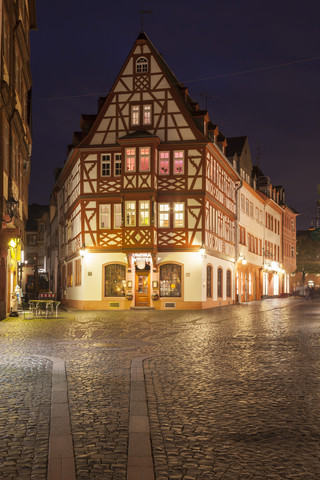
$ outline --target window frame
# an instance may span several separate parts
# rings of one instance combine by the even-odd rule
[[[217,297],[219,298],[223,298],[223,269],[220,267],[218,267],[217,274]]]
[[[159,228],[170,228],[170,203],[168,202],[163,202],[158,204],[158,220]],[[167,219],[168,225],[161,225],[162,221],[161,222],[162,216],[167,216]],[[168,208],[164,210],[161,210],[162,205],[163,206],[167,206]]]
[[[206,272],[206,297],[212,299],[213,297],[213,274],[213,270],[212,265],[208,264],[207,263]]]
[[[169,175],[170,175],[170,152],[168,151],[162,151],[160,152],[159,153],[159,175],[164,175],[162,176]],[[168,163],[167,164],[167,171],[162,171],[162,162]],[[161,155],[168,155],[168,157],[163,157],[162,159]]]
[[[165,298],[182,298],[182,284],[183,276],[182,265],[175,263],[166,263],[159,266],[159,293],[160,297]],[[177,275],[177,278],[170,278],[170,273],[174,273],[174,275]],[[178,288],[176,288],[177,282],[178,284]],[[169,271],[171,267],[172,272]],[[165,275],[166,278],[164,278],[164,273]],[[175,288],[172,288],[173,285]],[[174,284],[174,280],[176,283]]]
[[[126,148],[125,151],[125,172],[127,173],[131,173],[136,172],[136,149],[135,147],[133,148]],[[131,159],[133,160],[132,164],[133,168],[128,168],[128,160],[129,160]],[[131,151],[135,153],[134,154],[130,154],[127,152]],[[129,162],[129,166],[131,166],[130,164]]]
[[[148,73],[149,69],[149,63],[148,59],[144,56],[140,56],[136,59],[135,66],[135,73],[138,74]],[[141,66],[141,69],[138,68]]]
[[[140,200],[139,203],[139,226],[142,227],[149,227],[150,225],[150,200]],[[147,223],[144,223],[141,215],[142,215],[143,212],[147,212],[147,217],[144,218],[147,219]],[[148,205],[146,209],[142,209],[142,204]]]
[[[173,175],[184,175],[185,167],[185,162],[184,160],[185,156],[185,152],[182,150],[175,150],[173,153]],[[177,173],[176,168],[176,163],[181,161],[182,163],[182,168],[180,172],[178,171]],[[176,154],[182,154],[182,157],[176,157]]]
[[[125,201],[125,226],[128,227],[135,227],[136,225],[137,210],[136,205],[136,201],[134,200],[127,200],[129,201]],[[134,205],[134,208],[129,208],[129,204]],[[133,223],[131,223],[130,218],[133,218]],[[129,218],[128,220],[128,216],[129,214]],[[129,213],[132,212],[134,213]]]
[[[118,177],[121,176],[122,172],[122,158],[121,153],[115,153],[114,166],[114,176]],[[120,164],[120,168],[119,166]]]
[[[111,177],[112,175],[112,156],[109,152],[108,154],[102,154],[101,157],[101,177]],[[109,167],[107,169],[109,173],[104,173],[104,166],[105,166]],[[103,157],[108,157],[108,159],[106,159]]]
[[[151,154],[151,148],[149,147],[140,147],[139,150],[139,171],[144,172],[150,172]],[[142,159],[148,159],[148,167],[146,168],[142,168]],[[144,150],[148,151],[148,154],[142,153]]]
[[[126,279],[126,266],[120,263],[110,263],[105,265],[104,266],[104,276],[103,274],[104,282],[104,298],[120,298],[125,297],[125,287],[124,287]],[[117,273],[116,268],[113,274],[114,275],[109,275],[109,280],[110,284],[107,292],[107,270],[111,268],[114,267],[118,267],[118,273],[120,276],[121,272],[123,277],[119,284],[120,285],[120,289],[118,294],[111,289],[111,288],[114,284],[113,276],[118,274]],[[121,270],[122,272],[119,271]]]
[[[102,230],[110,230],[111,228],[111,204],[99,204],[99,229]],[[102,226],[102,218],[105,214],[106,215],[108,220],[107,226]],[[102,208],[105,207],[107,207],[107,212],[102,212]]]
[[[185,228],[185,203],[183,202],[174,202],[173,207],[173,228]],[[181,218],[176,218],[180,215],[182,215],[182,225],[178,225],[178,224],[181,220]],[[181,204],[182,208],[181,210],[176,208],[178,206],[180,206]]]

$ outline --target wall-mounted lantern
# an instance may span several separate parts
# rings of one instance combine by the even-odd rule
[[[19,201],[16,201],[12,195],[6,202],[7,214],[9,216],[10,220],[6,220],[5,218],[2,218],[2,222],[7,223],[11,223],[13,219],[14,216],[16,215],[18,206],[19,205]]]

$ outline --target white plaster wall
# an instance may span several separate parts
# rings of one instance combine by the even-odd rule
[[[206,269],[208,264],[212,265],[213,271],[213,278],[212,282],[213,290],[213,295],[212,299],[216,301],[218,300],[217,291],[217,271],[220,266],[223,270],[223,295],[222,300],[227,300],[226,291],[226,277],[227,279],[226,273],[228,269],[231,270],[231,297],[234,301],[235,289],[235,284],[234,263],[229,261],[225,260],[205,254],[203,262],[203,277],[202,288],[203,300],[207,299],[206,298]]]

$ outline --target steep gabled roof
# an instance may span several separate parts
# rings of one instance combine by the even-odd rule
[[[236,154],[240,157],[244,148],[247,138],[247,136],[238,136],[240,137],[235,137],[227,138],[226,156],[228,157],[232,157]]]

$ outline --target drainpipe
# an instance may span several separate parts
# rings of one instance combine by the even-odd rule
[[[239,216],[239,203],[240,205],[239,198],[239,193],[243,183],[242,179],[239,176],[239,182],[236,182],[236,192],[235,190],[236,198],[236,210],[235,231],[235,266],[234,275],[235,287],[236,285],[236,270],[237,262],[239,255],[239,236],[238,232]]]

